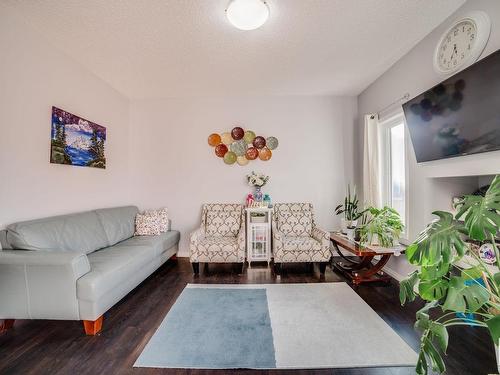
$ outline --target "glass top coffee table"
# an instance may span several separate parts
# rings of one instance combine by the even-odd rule
[[[401,245],[391,248],[387,248],[376,246],[360,246],[357,242],[349,240],[345,235],[335,232],[331,232],[330,239],[333,246],[332,257],[333,262],[333,267],[349,279],[356,285],[368,282],[382,281],[387,282],[392,278],[381,270],[386,264],[391,256],[398,256],[404,253],[405,247]],[[347,256],[342,253],[340,248],[348,251],[353,256]],[[336,261],[335,257],[340,257],[341,261]],[[374,258],[377,256],[381,257],[378,259]]]

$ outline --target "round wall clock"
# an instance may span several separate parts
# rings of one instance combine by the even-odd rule
[[[491,24],[489,16],[484,11],[474,11],[467,14],[454,22],[446,31],[440,39],[434,54],[434,67],[437,72],[444,74],[449,74],[457,71],[471,64],[477,60],[483,51],[490,36]]]

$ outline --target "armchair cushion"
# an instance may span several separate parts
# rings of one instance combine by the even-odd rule
[[[283,204],[277,204],[275,208],[275,219],[277,222],[277,229],[286,236],[301,236],[310,237],[312,232],[313,225],[312,208],[310,204],[306,203],[287,203]]]
[[[321,248],[321,243],[314,239],[314,238],[302,236],[286,236],[283,240],[283,247],[288,251],[319,251]]]
[[[238,237],[207,236],[200,239],[195,249],[192,249],[191,256],[191,262],[211,262],[215,263],[219,262],[223,263],[228,262],[244,262],[244,252],[241,251],[238,242]]]
[[[241,205],[231,204],[209,204],[204,206],[205,216],[205,231],[208,236],[237,236],[241,226],[242,214],[242,209]]]

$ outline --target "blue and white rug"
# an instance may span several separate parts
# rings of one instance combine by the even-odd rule
[[[189,284],[183,291],[135,363],[135,367],[218,369],[243,368],[263,369],[282,368],[336,368],[394,366],[415,366],[417,354],[345,283],[321,283],[315,284],[222,285]]]

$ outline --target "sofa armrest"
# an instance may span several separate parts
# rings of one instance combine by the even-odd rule
[[[68,319],[79,320],[78,302],[76,294],[76,281],[91,270],[87,255],[66,251],[41,251],[8,250],[0,252],[0,318],[25,319]]]

